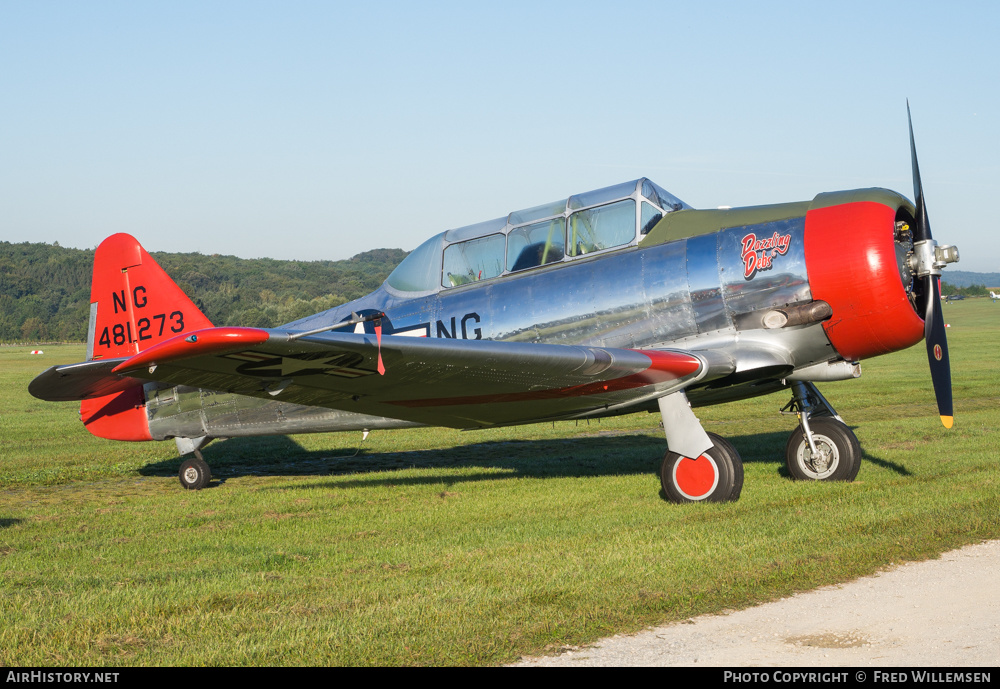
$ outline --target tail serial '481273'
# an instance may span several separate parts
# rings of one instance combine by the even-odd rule
[[[818,194],[812,201],[724,210],[695,210],[646,179],[604,188],[437,235],[413,251],[374,294],[278,328],[214,327],[132,236],[117,234],[103,241],[95,255],[87,362],[51,368],[32,381],[30,393],[45,400],[80,400],[83,423],[95,436],[128,441],[175,439],[182,456],[181,484],[199,490],[212,478],[199,450],[213,438],[433,425],[472,428],[607,416],[645,410],[661,413],[668,447],[659,474],[666,497],[675,502],[737,500],[743,485],[742,459],[728,441],[703,429],[691,408],[788,390],[800,423],[786,445],[789,474],[798,479],[853,480],[862,458],[857,440],[814,384],[860,376],[859,360],[909,347],[925,338],[939,411],[946,428],[952,425],[950,375],[937,276],[958,252],[932,240],[910,128],[915,204],[891,190],[869,189]]]

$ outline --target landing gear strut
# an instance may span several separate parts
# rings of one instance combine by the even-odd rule
[[[805,382],[793,382],[793,399],[782,409],[782,413],[798,415],[800,426],[791,435],[786,446],[786,462],[789,473],[795,480],[853,481],[860,469],[861,455],[860,445],[855,435],[813,384]]]

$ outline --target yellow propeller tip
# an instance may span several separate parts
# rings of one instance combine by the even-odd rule
[[[953,416],[940,416],[941,420],[944,427],[950,429],[953,425]]]

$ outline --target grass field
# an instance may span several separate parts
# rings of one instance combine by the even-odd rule
[[[203,453],[217,479],[206,491],[183,492],[175,475],[180,462],[173,443],[115,443],[91,437],[79,422],[76,403],[46,404],[27,395],[27,384],[43,367],[83,359],[83,346],[48,347],[40,358],[26,348],[0,347],[0,665],[329,665],[498,664],[694,615],[737,608],[864,575],[896,562],[927,558],[964,544],[1000,537],[1000,375],[1000,308],[986,298],[944,305],[952,360],[957,424],[946,431],[936,416],[923,345],[864,363],[862,379],[820,386],[860,439],[866,460],[854,484],[793,483],[784,468],[784,446],[795,420],[778,414],[786,394],[697,410],[707,429],[729,438],[744,457],[746,479],[739,503],[675,506],[661,499],[656,473],[664,445],[657,415],[639,414],[587,424],[570,422],[466,433],[440,429],[376,432],[358,449],[360,433],[216,442]]]

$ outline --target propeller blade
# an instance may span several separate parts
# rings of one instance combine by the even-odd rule
[[[946,428],[951,428],[953,424],[953,410],[950,365],[944,321],[940,305],[940,295],[938,281],[933,275],[923,277],[925,289],[930,296],[925,316],[925,340],[934,390],[941,421]]]
[[[932,238],[923,193],[916,150],[909,104],[907,99],[907,110],[911,150],[911,158],[915,207],[915,221],[913,231],[913,239],[914,243],[927,240]]]
[[[925,328],[925,340],[934,391],[941,421],[947,429],[953,426],[953,405],[951,383],[950,365],[945,328],[941,306],[939,283],[936,275],[932,272],[919,277],[922,283],[917,305],[923,312]],[[929,241],[932,247],[936,245],[933,241],[923,193],[916,150],[909,104],[907,99],[907,111],[911,149],[911,157],[915,203],[915,215],[913,231],[913,244]]]

